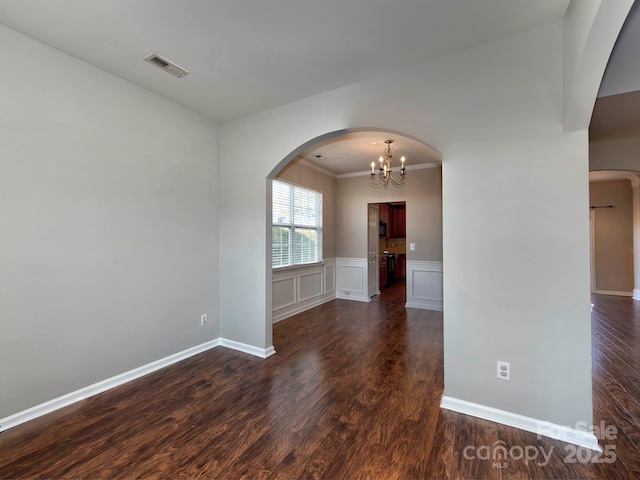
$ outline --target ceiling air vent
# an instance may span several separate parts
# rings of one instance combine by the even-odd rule
[[[145,61],[150,63],[173,75],[178,78],[182,78],[190,73],[186,70],[164,58],[162,56],[152,53],[145,57]]]

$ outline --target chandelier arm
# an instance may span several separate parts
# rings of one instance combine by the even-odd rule
[[[378,188],[384,186],[386,186],[386,183],[381,179],[381,175],[377,175],[373,174],[371,176],[370,174],[369,182],[370,186]]]
[[[377,172],[374,171],[374,162],[372,162],[371,167],[372,171],[369,180],[370,187],[382,187],[386,188],[390,182],[397,187],[404,185],[406,181],[405,157],[402,156],[399,176],[394,176],[392,168],[393,154],[391,148],[392,139],[385,140],[386,148],[383,155],[379,159],[380,164]]]
[[[397,180],[392,176],[390,178],[392,182],[395,186],[400,186],[405,184],[406,178],[407,177],[401,176],[399,180]]]

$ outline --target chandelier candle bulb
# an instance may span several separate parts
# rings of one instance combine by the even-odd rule
[[[378,187],[382,186],[386,188],[390,180],[395,186],[403,186],[406,181],[406,171],[405,164],[406,158],[402,155],[401,160],[400,174],[399,178],[393,176],[392,165],[393,155],[391,149],[391,145],[394,141],[393,139],[385,140],[386,148],[383,156],[379,157],[380,166],[378,174],[376,175],[374,167],[374,162],[372,162],[372,169],[369,181],[370,185],[374,187]]]
[[[374,175],[375,173],[375,162],[372,162],[371,165],[371,174]]]

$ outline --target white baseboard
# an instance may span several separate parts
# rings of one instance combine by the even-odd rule
[[[443,395],[441,399],[441,408],[476,417],[534,433],[540,436],[544,436],[584,447],[601,452],[602,450],[594,433],[551,423],[483,405],[461,400]]]
[[[594,293],[603,295],[622,296],[631,297],[635,294],[635,289],[633,293],[631,292],[610,291],[599,290],[595,290]]]
[[[410,308],[424,309],[428,310],[439,311],[443,311],[443,301],[439,300],[421,300],[413,299],[406,302],[405,307]]]
[[[247,344],[231,340],[220,338],[220,342],[219,345],[228,348],[262,358],[266,358],[276,353],[276,352],[273,346],[271,346],[265,349],[257,347]]]
[[[632,298],[635,300],[640,300],[640,289],[634,289],[633,291]]]
[[[0,432],[4,431],[82,400],[106,391],[203,352],[216,347],[221,346],[253,355],[262,358],[266,358],[276,353],[273,346],[265,349],[222,338],[218,338],[213,340],[168,356],[153,362],[93,384],[45,402],[4,418],[0,418]]]
[[[0,420],[0,432],[16,426],[49,413],[108,390],[143,376],[220,345],[220,338],[213,340],[168,356],[134,369],[82,388],[1,419]]]
[[[273,323],[276,323],[292,316],[323,304],[332,301],[336,298],[334,294],[332,295],[304,305],[298,307],[281,314],[277,315],[273,315],[272,320]]]
[[[338,294],[336,295],[336,299],[340,299],[347,300],[363,302],[369,302],[371,298],[365,297],[360,296],[362,295],[351,295],[347,293],[343,293],[345,294]]]

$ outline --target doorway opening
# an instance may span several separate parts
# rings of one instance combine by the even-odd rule
[[[633,185],[637,178],[634,172],[624,171],[599,171],[590,173],[589,193],[590,201],[589,218],[590,222],[590,247],[591,293],[599,294],[632,297],[634,290],[634,243],[638,243],[638,239],[634,239],[634,232],[637,228],[633,203]]]
[[[369,203],[368,208],[368,272],[369,298],[382,294],[393,286],[396,294],[400,284],[405,289],[406,275],[406,255],[407,247],[406,240],[407,236],[406,225],[406,201],[401,201],[384,203]]]

